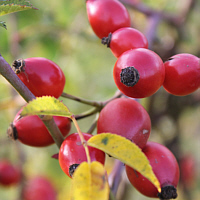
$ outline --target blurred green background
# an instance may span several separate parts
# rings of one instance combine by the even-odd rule
[[[36,0],[30,2],[39,10],[34,10],[24,11],[3,16],[0,19],[2,21],[6,21],[7,30],[0,28],[0,53],[10,65],[14,60],[19,58],[40,57],[48,58],[58,64],[64,72],[66,77],[66,85],[64,91],[70,94],[91,100],[103,101],[112,97],[117,89],[113,81],[112,72],[116,59],[108,48],[102,45],[100,39],[95,36],[88,22],[84,0],[69,1],[59,0],[61,1]],[[194,184],[190,188],[186,189],[180,184],[178,189],[179,195],[178,200],[200,200],[200,164],[200,133],[199,135],[200,125],[199,121],[200,117],[200,90],[186,97],[174,97],[168,94],[161,88],[156,94],[151,97],[141,100],[142,105],[146,108],[152,118],[152,132],[150,140],[156,141],[165,144],[179,157],[185,154],[192,154],[195,160],[196,172]],[[69,199],[70,189],[70,180],[62,171],[57,160],[51,158],[51,156],[59,151],[56,145],[43,148],[35,148],[23,145],[7,138],[6,132],[16,113],[25,102],[15,91],[4,78],[0,76],[0,158],[8,158],[11,162],[16,163],[22,162],[23,171],[27,177],[30,177],[41,174],[45,175],[51,179],[57,190],[59,200]],[[137,0],[132,2],[144,3],[148,8],[166,12],[171,16],[179,15],[183,17],[186,12],[186,19],[180,17],[179,21],[184,20],[180,27],[176,27],[171,25],[162,19],[156,28],[153,37],[149,37],[152,43],[152,49],[155,51],[165,60],[170,56],[176,53],[190,53],[200,57],[200,39],[199,35],[200,27],[199,21],[200,15],[200,1],[194,1],[196,5],[187,10],[190,0],[156,0],[152,1],[148,0],[141,1]],[[152,21],[143,14],[127,5],[132,21],[132,26],[147,34],[152,31],[150,26]],[[130,199],[145,200],[150,199],[138,193],[128,182],[126,178],[122,182],[126,186],[119,190],[118,199],[128,200]],[[13,187],[5,188],[0,186],[0,200],[18,200],[20,187]],[[74,114],[79,114],[91,108],[90,107],[61,97],[63,101]],[[90,117],[86,119],[79,120],[79,124],[83,133],[89,129],[94,117]],[[73,125],[71,132],[75,131]]]

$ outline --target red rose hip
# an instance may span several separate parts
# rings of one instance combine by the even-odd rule
[[[54,141],[44,124],[40,118],[36,115],[27,116],[23,117],[20,117],[21,109],[16,115],[13,121],[13,122],[8,129],[8,135],[12,138],[16,140],[18,140],[22,143],[30,146],[39,147],[43,147],[48,146],[54,143]],[[53,119],[54,119],[56,124],[60,130],[63,136],[66,136],[69,132],[71,128],[71,122],[69,118],[65,117],[58,116],[54,116]]]
[[[159,193],[157,189],[151,182],[138,172],[130,167],[126,165],[126,173],[131,184],[141,193],[146,196],[151,197],[163,199],[168,199],[175,198],[177,197],[177,193],[176,188],[178,184],[179,180],[179,167],[176,159],[170,150],[164,146],[158,143],[149,141],[143,149],[142,151],[146,156],[149,161],[153,171],[161,185],[161,193]]]
[[[101,39],[104,37],[107,37],[110,32],[112,33],[113,32],[120,28],[125,27],[130,27],[131,23],[130,17],[128,12],[126,8],[120,1],[116,0],[86,0],[86,6],[88,18],[90,24],[93,30],[97,36]]]
[[[148,97],[154,94],[162,85],[164,81],[165,75],[165,70],[162,59],[154,52],[148,49],[142,48],[136,48],[138,49],[129,50],[123,53],[118,59],[115,64],[113,72],[114,82],[115,80],[116,85],[121,92],[127,96],[135,98],[143,98]]]
[[[63,72],[59,66],[52,61],[48,59],[40,57],[31,57],[33,58],[29,58],[22,60],[15,60],[13,63],[13,69],[18,76],[22,81],[36,97],[45,96],[52,96],[56,98],[57,98],[62,94],[65,84],[65,77]]]
[[[73,133],[66,138],[62,144],[59,151],[59,156],[58,156],[61,169],[62,169],[71,179],[74,172],[78,165],[85,161],[87,162],[87,158],[86,155],[85,150],[82,144],[78,133]],[[91,161],[97,161],[103,164],[104,164],[105,160],[105,153],[102,151],[98,149],[92,147],[88,147]],[[89,140],[92,136],[92,135],[87,133],[83,133],[84,138],[86,141]]]
[[[128,50],[132,49],[141,48],[148,48],[148,43],[147,38],[144,36],[145,35],[136,29],[128,27],[124,27],[126,28],[121,28],[112,33],[109,34],[108,37],[103,37],[102,39],[102,43],[107,45],[111,50],[115,57],[118,57],[123,53]]]
[[[21,171],[19,167],[15,165],[13,165],[10,161],[3,159],[5,160],[0,160],[0,185],[4,186],[8,186],[15,185],[19,183],[21,179]]]
[[[144,148],[149,137],[151,129],[151,121],[149,115],[142,105],[136,101],[132,99],[128,98],[119,98],[114,100],[113,100],[106,105],[101,111],[98,119],[97,126],[97,132],[98,134],[103,133],[107,133],[105,132],[116,134],[124,137],[130,140],[140,147],[140,148]]]
[[[165,79],[163,85],[164,89],[168,92],[174,95],[181,96],[187,95],[190,94],[195,91],[200,87],[200,59],[194,55],[183,53],[184,54],[179,54],[172,56],[169,60],[164,63],[165,69]]]
[[[57,200],[57,193],[55,188],[50,180],[43,176],[37,176],[27,180],[27,181],[22,191],[23,200]]]

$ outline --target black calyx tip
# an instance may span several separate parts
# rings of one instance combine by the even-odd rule
[[[112,33],[109,33],[108,37],[103,37],[101,41],[102,44],[107,45],[108,49],[110,47],[111,37],[112,37]]]
[[[129,87],[133,87],[139,80],[140,77],[139,74],[138,70],[132,66],[130,67],[128,67],[121,70],[120,77],[121,82],[125,85]]]
[[[174,199],[177,198],[178,194],[177,196],[177,189],[173,186],[166,186],[161,188],[161,193],[158,193],[158,197],[162,200]]]
[[[17,140],[18,139],[17,130],[15,126],[14,126],[12,122],[8,128],[7,133],[8,137],[14,140]]]
[[[12,64],[12,68],[16,74],[20,74],[18,73],[23,72],[25,71],[25,61],[22,59],[17,59],[19,60],[15,60]]]
[[[80,164],[72,164],[74,165],[70,165],[69,170],[69,174],[72,178],[74,172],[79,165]]]

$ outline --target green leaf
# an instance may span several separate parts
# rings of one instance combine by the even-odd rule
[[[32,5],[29,1],[23,0],[7,0],[5,1],[0,1],[0,16],[15,12],[27,10],[32,9],[38,9],[32,6]]]
[[[72,113],[69,110],[66,105],[65,105],[59,100],[53,97],[48,96],[44,96],[42,97],[38,97],[35,99],[31,101],[24,107],[22,113],[21,111],[21,116],[32,115],[47,115],[60,116],[71,117]]]
[[[86,162],[81,163],[75,171],[73,176],[72,183],[72,198],[70,199],[77,200],[108,200],[109,198],[109,186],[107,180],[107,174],[102,164],[96,161],[95,161],[91,163],[90,164]]]
[[[2,27],[6,29],[7,29],[6,24],[5,23],[7,22],[0,21],[0,27]]]
[[[138,146],[129,140],[121,136],[115,134],[107,133],[102,133],[94,136],[90,138],[87,142],[88,146],[94,147],[99,149],[110,155],[115,158],[121,161],[127,165],[131,167],[142,174],[145,177],[155,185],[159,192],[161,191],[160,184],[152,169],[152,168],[146,156],[145,155]]]

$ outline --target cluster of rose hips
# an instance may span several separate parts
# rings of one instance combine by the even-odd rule
[[[159,90],[161,86],[168,92],[174,95],[181,96],[190,94],[195,91],[200,87],[200,59],[193,55],[185,53],[174,55],[165,62],[154,52],[148,49],[148,42],[145,36],[139,31],[131,27],[131,22],[128,11],[120,1],[110,0],[87,0],[86,3],[88,18],[91,26],[95,34],[101,39],[102,43],[107,45],[111,50],[113,54],[117,59],[113,71],[113,77],[117,87],[123,94],[130,98],[122,99],[117,99],[106,105],[100,113],[97,126],[97,133],[109,132],[121,135],[135,143],[141,148],[149,160],[153,170],[161,184],[162,190],[160,195],[156,188],[150,182],[128,166],[126,166],[127,176],[134,187],[143,194],[150,197],[159,197],[163,199],[177,198],[176,188],[179,180],[179,167],[175,157],[167,148],[160,144],[148,141],[151,128],[151,124],[149,116],[142,106],[131,98],[141,98],[149,97]]]
[[[105,133],[107,132],[120,135],[130,140],[141,148],[148,159],[153,170],[161,185],[162,189],[160,194],[151,182],[136,171],[128,166],[126,166],[126,171],[128,178],[133,186],[143,194],[149,197],[158,197],[162,199],[177,198],[176,188],[179,180],[179,167],[176,159],[169,149],[162,145],[155,142],[148,141],[151,130],[151,121],[147,112],[141,104],[133,98],[144,98],[153,95],[162,86],[170,93],[174,95],[187,95],[197,90],[200,86],[200,66],[199,58],[190,54],[179,54],[172,57],[164,63],[160,57],[154,52],[148,49],[148,42],[145,36],[139,31],[131,27],[131,20],[127,9],[117,0],[87,0],[86,5],[89,22],[96,35],[110,48],[117,60],[114,67],[113,74],[116,85],[120,91],[124,94],[123,98],[117,98],[106,104],[100,112],[97,124],[97,134]],[[13,64],[13,68],[17,75],[36,97],[47,96],[51,96],[58,98],[62,94],[65,84],[65,78],[64,74],[58,65],[48,59],[35,57],[22,60],[16,60]],[[61,168],[71,178],[74,171],[79,164],[87,160],[83,145],[78,134],[76,133],[69,134],[71,126],[70,118],[54,116],[54,119],[63,136],[66,137],[60,148],[58,157]],[[15,117],[13,122],[9,128],[8,133],[14,138],[27,145],[38,147],[52,145],[54,141],[43,123],[38,116],[20,116],[21,109]],[[105,152],[91,147],[89,147],[91,161],[98,161],[105,164]],[[86,141],[93,136],[88,133],[82,133]]]

